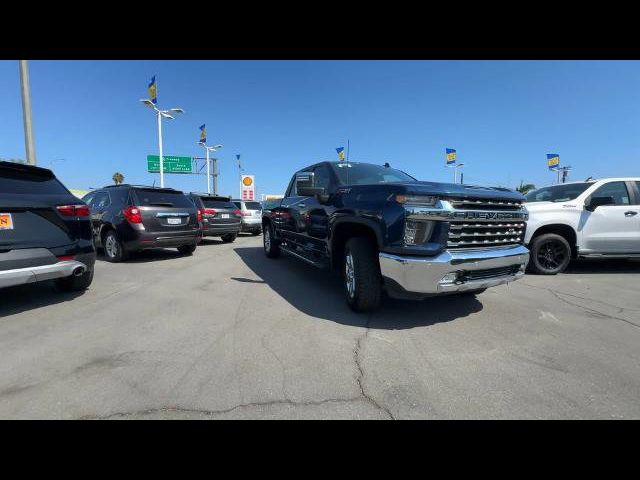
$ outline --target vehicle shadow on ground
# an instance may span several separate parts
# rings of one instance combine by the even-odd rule
[[[481,311],[483,307],[481,302],[473,295],[430,298],[423,301],[407,301],[384,298],[381,308],[371,314],[356,314],[349,309],[345,300],[340,277],[335,273],[319,270],[285,254],[276,259],[270,259],[265,256],[261,247],[238,247],[233,250],[242,260],[261,280],[233,277],[232,280],[243,283],[256,284],[265,283],[295,308],[308,315],[346,325],[391,330],[416,328],[456,320]]]
[[[130,264],[140,263],[155,262],[165,260],[170,260],[183,257],[184,255],[179,252],[175,249],[165,248],[160,248],[156,249],[151,249],[138,252],[130,252],[128,259],[121,263]],[[106,258],[103,251],[99,249],[97,253],[97,261],[107,262]],[[194,254],[195,256],[197,253],[197,248]]]
[[[56,290],[52,281],[47,281],[9,287],[2,290],[2,302],[0,302],[0,318],[10,315],[13,315],[39,308],[74,300],[76,298],[83,295],[85,291],[75,292],[61,292]]]
[[[563,274],[570,274],[574,273],[578,274],[587,273],[599,274],[618,273],[640,273],[640,259],[580,259],[578,260],[573,260]]]

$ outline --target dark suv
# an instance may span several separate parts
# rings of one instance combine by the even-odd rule
[[[200,213],[202,220],[202,236],[220,236],[224,243],[234,242],[241,228],[241,211],[230,201],[230,197],[225,197],[214,195],[194,193],[190,193],[188,196]]]
[[[175,247],[182,253],[189,255],[195,251],[197,244],[201,239],[200,224],[200,214],[183,192],[169,188],[159,188],[124,184],[108,186],[89,193],[83,199],[91,207],[91,218],[95,243],[104,248],[106,259],[111,262],[117,262],[125,260],[130,252],[152,248]]]
[[[92,238],[89,218],[90,212],[86,204],[71,194],[56,178],[50,170],[21,164],[0,161],[0,288],[22,284],[54,279],[58,288],[65,291],[85,290],[91,283],[96,255]]]

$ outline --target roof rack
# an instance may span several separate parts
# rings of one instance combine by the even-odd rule
[[[101,188],[107,188],[126,187],[141,188],[154,189],[171,190],[175,190],[174,188],[168,187],[149,186],[147,185],[127,184],[123,184],[113,185],[109,184]]]

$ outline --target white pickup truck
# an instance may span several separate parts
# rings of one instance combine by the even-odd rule
[[[526,206],[529,213],[529,220],[526,227],[525,242],[531,253],[529,267],[533,272],[551,275],[562,272],[568,265],[571,259],[580,257],[621,258],[640,257],[640,178],[611,178],[562,184],[545,187],[529,192],[526,196]]]

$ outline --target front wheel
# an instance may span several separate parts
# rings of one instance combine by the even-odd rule
[[[196,249],[196,245],[183,245],[177,248],[178,251],[183,255],[192,255]]]
[[[264,228],[263,239],[263,243],[265,255],[269,258],[276,258],[280,256],[280,247],[277,243],[274,237],[273,232],[273,228],[271,224],[267,224]]]
[[[366,238],[357,237],[349,240],[345,246],[344,261],[344,286],[348,304],[353,311],[362,312],[374,310],[380,305],[382,294],[382,282],[377,251]]]
[[[568,241],[563,237],[557,234],[551,233],[538,236],[531,242],[531,255],[529,265],[531,271],[539,274],[550,275],[554,275],[560,273],[566,269],[571,259],[571,247]]]

